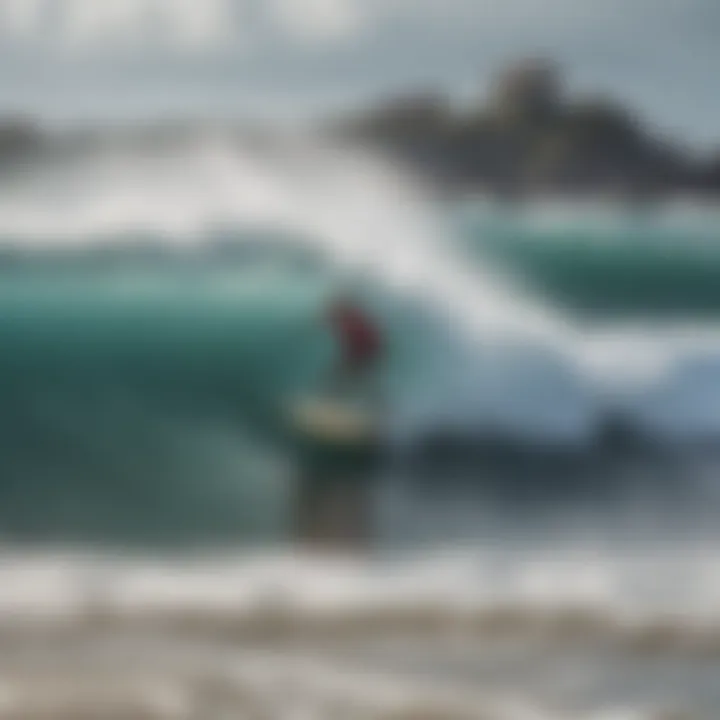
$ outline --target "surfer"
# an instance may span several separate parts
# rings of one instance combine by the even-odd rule
[[[312,398],[295,406],[292,420],[296,435],[302,442],[296,492],[296,533],[298,541],[305,545],[345,550],[357,548],[370,538],[372,531],[372,502],[375,490],[374,471],[378,458],[380,430],[384,404],[375,385],[376,370],[384,354],[385,344],[382,331],[362,308],[350,299],[335,296],[320,312],[322,328],[329,331],[337,346],[338,357],[326,380],[329,397]],[[357,402],[360,392],[372,396],[372,402]]]
[[[327,310],[326,319],[339,345],[340,357],[332,378],[334,384],[342,386],[359,383],[371,375],[380,361],[384,348],[384,340],[381,330],[369,316],[357,305],[351,301],[343,298],[337,298],[331,302]]]

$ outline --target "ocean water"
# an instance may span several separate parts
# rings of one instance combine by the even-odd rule
[[[124,138],[53,154],[2,178],[0,190],[0,355],[2,472],[0,476],[0,636],[8,649],[0,663],[0,717],[95,717],[115,707],[113,717],[552,718],[716,717],[720,649],[718,520],[720,507],[720,211],[688,202],[638,210],[605,204],[498,206],[487,201],[441,202],[384,160],[298,138],[267,147],[209,131],[151,147]],[[285,426],[289,402],[321,389],[335,350],[321,319],[324,303],[337,292],[353,292],[386,329],[390,351],[380,376],[388,452],[365,480],[373,488],[371,538],[351,556],[320,556],[298,549],[293,538],[293,490],[303,467]]]

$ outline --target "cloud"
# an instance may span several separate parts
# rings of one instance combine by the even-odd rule
[[[28,41],[58,48],[103,50],[136,47],[142,44],[163,45],[191,49],[214,47],[237,38],[234,13],[236,0],[0,0],[0,28],[5,37],[17,41]]]
[[[162,5],[166,11],[167,24],[171,29],[171,33],[183,46],[205,48],[238,39],[238,29],[233,21],[233,5],[231,0],[169,0],[163,0]]]
[[[58,38],[62,43],[72,46],[97,46],[127,42],[136,39],[141,33],[149,19],[149,6],[146,0],[106,1],[99,3],[88,0],[65,0],[60,18]]]
[[[638,33],[667,17],[682,24],[700,8],[708,17],[705,26],[717,27],[717,13],[711,11],[714,0],[638,0],[629,5],[623,0],[606,0],[601,3],[588,0],[390,0],[0,0],[0,33],[7,39],[48,43],[57,47],[91,47],[97,51],[115,47],[161,44],[190,49],[217,47],[224,44],[235,44],[251,35],[258,48],[279,38],[289,45],[310,46],[336,46],[345,41],[354,41],[390,26],[396,29],[411,28],[421,36],[429,36],[437,29],[476,33],[479,43],[492,36],[552,38],[578,31],[586,36],[613,29],[622,33],[624,28]]]
[[[1,0],[0,5],[0,30],[5,37],[22,40],[32,37],[37,31],[46,4],[46,0]]]
[[[313,43],[346,39],[357,34],[363,29],[366,19],[360,9],[358,0],[265,0],[270,8],[274,22],[292,38]]]
[[[216,48],[237,43],[249,36],[262,40],[262,34],[293,44],[307,45],[333,43],[355,36],[365,27],[367,19],[359,0],[0,0],[0,30],[5,37],[15,41],[29,41],[51,47],[102,51],[151,46],[156,49],[160,46],[191,50]]]

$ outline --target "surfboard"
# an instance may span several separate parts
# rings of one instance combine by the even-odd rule
[[[324,398],[307,398],[294,402],[290,408],[290,417],[291,423],[296,432],[313,441],[329,445],[362,446],[376,443],[380,433],[379,423],[374,413],[361,405],[341,400],[331,400]]]

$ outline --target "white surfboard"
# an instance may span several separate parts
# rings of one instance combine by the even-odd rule
[[[378,426],[374,414],[362,406],[344,401],[319,398],[307,398],[296,402],[291,406],[290,413],[292,424],[298,432],[322,442],[332,444],[364,444],[376,441],[378,434]]]

